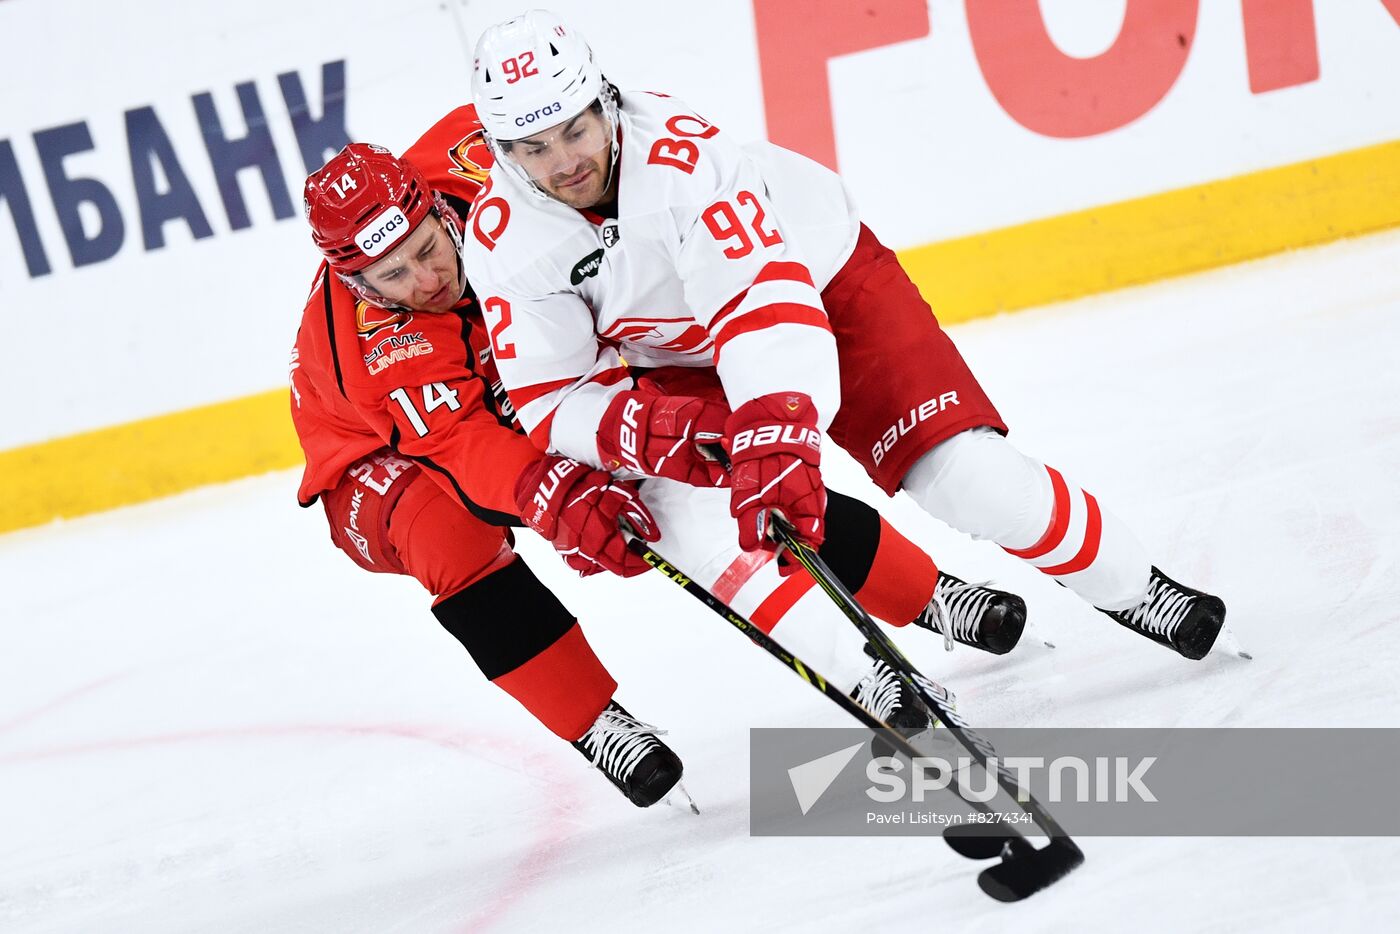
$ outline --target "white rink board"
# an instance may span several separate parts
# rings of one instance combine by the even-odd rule
[[[345,62],[347,132],[402,150],[434,118],[466,98],[468,45],[483,26],[522,9],[503,0],[304,3],[137,0],[116,4],[69,0],[2,0],[0,14],[8,77],[0,86],[0,141],[9,145],[34,224],[29,253],[40,243],[50,273],[32,277],[10,197],[0,207],[0,313],[27,338],[10,343],[0,389],[15,404],[0,431],[1,449],[265,390],[282,384],[294,321],[317,258],[299,219],[300,184],[306,170],[276,76],[297,73],[315,114],[320,112],[322,65]],[[836,154],[868,221],[892,246],[912,246],[1400,138],[1400,3],[1390,0],[1315,2],[1318,79],[1262,93],[1251,92],[1240,3],[1201,1],[1188,57],[1159,104],[1123,127],[1083,138],[1052,138],[1018,124],[993,96],[974,51],[963,2],[893,0],[877,7],[913,25],[914,38],[835,57],[828,66]],[[700,5],[561,0],[553,6],[589,36],[610,76],[622,86],[668,90],[740,138],[760,138],[767,128],[754,1],[719,0]],[[236,174],[250,225],[234,231],[190,99],[208,91],[227,136],[246,133],[235,85],[253,81],[293,211],[277,220],[267,186],[256,168]],[[34,134],[79,125],[87,130],[90,150],[69,134],[61,167],[69,178],[95,178],[112,197],[125,231],[112,258],[75,267],[65,242]],[[124,113],[151,107],[208,225],[209,236],[196,240],[184,219],[161,225],[164,247],[145,249]],[[1066,55],[1088,58],[1112,46],[1133,0],[1041,0],[1045,29]],[[865,6],[833,2],[811,5],[839,31]],[[87,236],[97,235],[99,214],[90,203],[79,209]],[[155,171],[156,192],[168,191],[169,180]]]

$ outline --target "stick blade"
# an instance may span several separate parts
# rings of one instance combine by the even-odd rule
[[[1022,846],[1011,845],[999,864],[983,871],[978,877],[979,887],[990,897],[1003,902],[1020,901],[1054,884],[1084,862],[1084,855],[1077,845],[1067,837],[1055,837],[1047,847],[1037,850],[1021,839]]]
[[[986,860],[995,858],[1003,854],[1005,847],[1014,845],[1019,836],[995,830],[992,825],[966,824],[949,826],[943,833],[943,838],[956,853],[969,859]]]

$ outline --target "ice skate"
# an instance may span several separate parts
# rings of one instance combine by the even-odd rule
[[[1184,586],[1167,577],[1157,568],[1153,566],[1146,599],[1141,603],[1126,610],[1105,612],[1122,625],[1173,649],[1187,659],[1199,660],[1209,652],[1223,626],[1226,610],[1224,603],[1219,598]]]
[[[868,672],[851,693],[852,699],[890,726],[908,734],[928,729],[933,726],[934,722],[914,693],[903,684],[894,670],[884,662],[874,657],[868,645],[865,652],[872,657],[872,665]]]
[[[611,701],[583,736],[572,744],[582,753],[631,801],[639,807],[648,807],[665,797],[681,778],[683,767],[679,757],[659,739],[657,729],[634,718],[615,701]]]
[[[999,655],[1008,653],[1015,647],[1024,629],[1026,617],[1025,602],[1017,595],[966,582],[956,577],[939,571],[934,597],[913,624],[943,635],[946,640],[953,641]]]

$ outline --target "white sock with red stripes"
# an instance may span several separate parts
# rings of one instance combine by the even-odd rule
[[[785,578],[779,575],[776,562],[769,562],[758,569],[730,595],[721,597],[737,611],[848,695],[870,670],[873,661],[864,653],[865,639],[807,573],[800,568]]]
[[[904,477],[903,489],[930,514],[977,539],[990,540],[1060,581],[1093,605],[1110,611],[1136,606],[1146,595],[1151,566],[1142,545],[1117,517],[1103,508],[1092,495],[1067,482],[1057,471],[1021,453],[1000,434],[984,427],[960,433],[927,452]]]

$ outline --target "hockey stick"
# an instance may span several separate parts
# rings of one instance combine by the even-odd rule
[[[923,755],[896,730],[877,718],[838,688],[829,683],[821,674],[784,648],[780,643],[649,547],[643,540],[624,529],[630,550],[747,636],[755,644],[771,655],[866,726],[880,734],[909,756]]]
[[[957,853],[976,860],[1000,856],[1003,862],[979,873],[979,886],[994,899],[1016,902],[1054,883],[1085,861],[1081,850],[1053,818],[999,761],[994,768],[989,761],[997,752],[985,738],[971,729],[946,701],[947,691],[918,672],[825,564],[816,551],[796,538],[790,525],[780,516],[772,517],[773,536],[812,577],[868,641],[879,658],[887,664],[987,771],[994,774],[999,784],[1022,807],[1051,840],[1046,847],[1036,850],[1020,832],[983,832],[981,824],[948,829],[943,837]]]
[[[990,896],[1002,901],[1018,901],[1054,883],[1084,862],[1083,852],[1045,809],[998,760],[996,769],[987,761],[997,755],[993,746],[982,736],[971,729],[953,709],[947,690],[917,671],[812,548],[796,538],[793,528],[780,513],[771,516],[770,535],[801,565],[864,636],[873,652],[896,672],[904,684],[998,782],[1050,838],[1050,844],[1037,851],[1018,830],[988,831],[986,825],[950,827],[943,836],[954,851],[973,860],[1001,856],[1001,863],[979,873],[979,886]],[[719,444],[707,444],[702,450],[729,471],[732,466],[728,453]]]
[[[700,585],[623,526],[629,549],[717,614],[912,761],[923,755],[904,735],[877,718],[774,639]],[[1020,900],[1049,885],[1083,861],[1082,854],[1066,836],[1063,840],[1078,859],[1067,862],[1066,855],[1054,860],[1047,856],[1052,847],[1037,851],[1016,828],[1011,828],[990,836],[980,834],[956,837],[956,842],[945,835],[956,852],[974,858],[1003,857],[1002,864],[979,873],[979,885],[988,895],[1001,901]],[[995,813],[987,804],[960,796],[983,815]],[[946,707],[940,705],[936,708],[945,725],[953,724]],[[923,677],[924,681],[946,698],[949,692]]]

